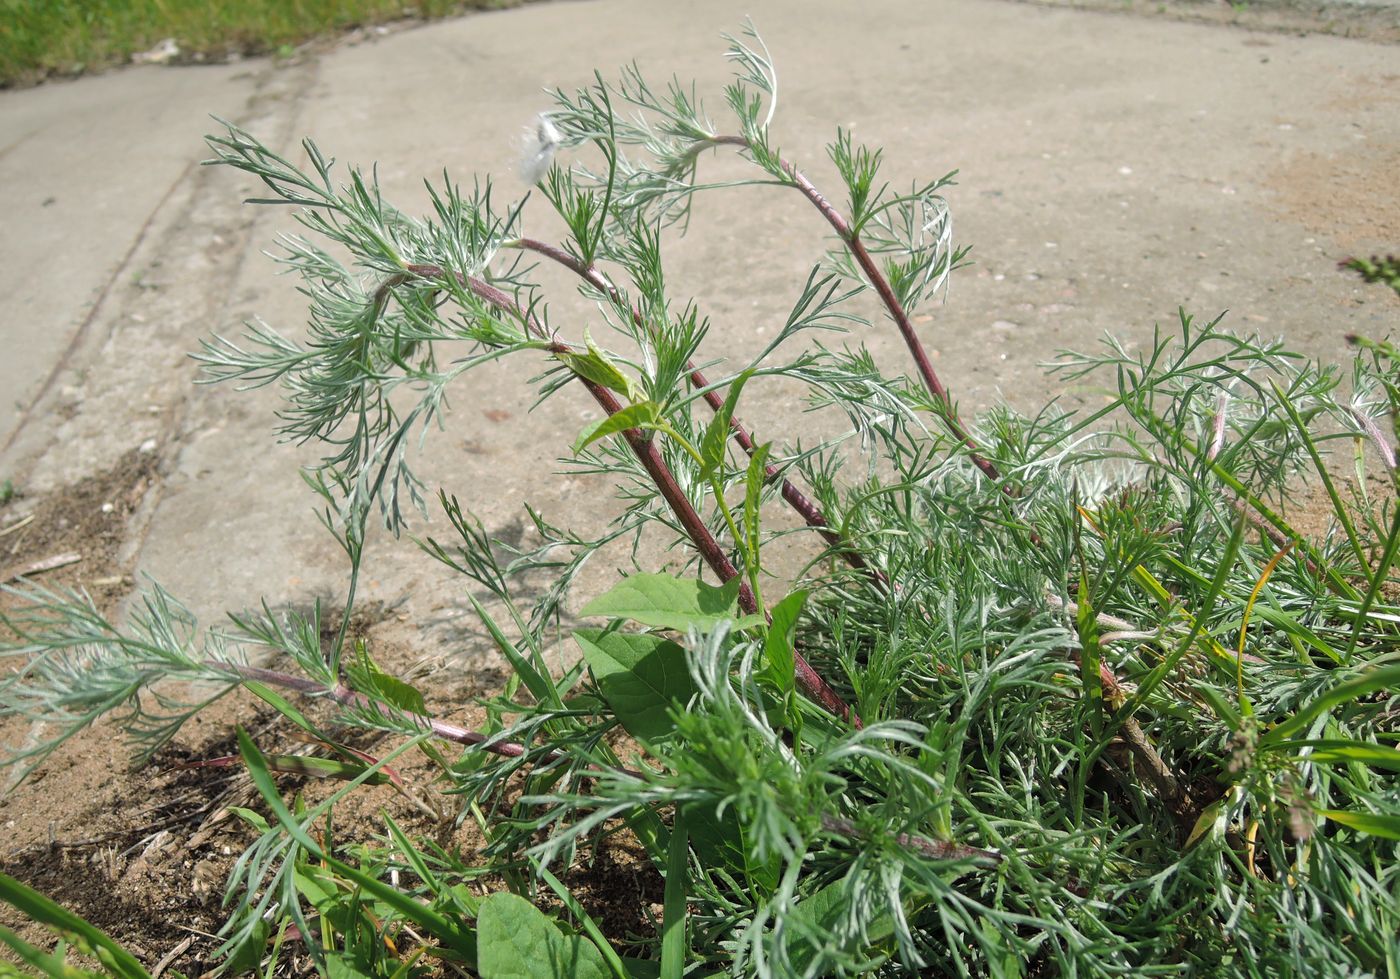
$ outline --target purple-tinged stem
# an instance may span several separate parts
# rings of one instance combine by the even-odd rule
[[[1349,412],[1361,427],[1380,453],[1388,471],[1394,473],[1397,468],[1396,453],[1386,438],[1372,419],[1354,407],[1350,407]]]
[[[738,576],[738,572],[680,487],[653,439],[639,429],[629,428],[621,433],[705,561],[723,583]],[[407,272],[424,278],[441,280],[451,275],[466,289],[498,309],[518,318],[533,335],[547,342],[547,350],[554,354],[572,354],[577,352],[567,344],[548,335],[542,325],[502,290],[462,273],[449,273],[436,265],[407,265]],[[800,653],[795,653],[795,679],[802,691],[835,716],[860,727],[860,719]],[[609,417],[624,408],[612,391],[580,375],[575,375]],[[741,579],[738,594],[739,606],[748,614],[758,613],[759,607],[749,584]],[[380,293],[405,280],[396,275],[380,287]]]
[[[833,228],[846,246],[876,291],[895,323],[926,387],[943,408],[943,419],[950,432],[968,448],[970,460],[990,479],[1000,485],[1001,476],[995,465],[980,454],[978,445],[958,419],[951,397],[939,378],[904,308],[857,233],[840,213],[792,162],[780,159],[779,164],[792,180],[797,189],[806,196]],[[716,145],[732,145],[747,148],[752,144],[743,136],[720,136],[706,142]],[[1014,491],[1003,484],[1001,490],[1009,495]]]
[[[204,665],[216,668],[242,680],[274,685],[310,697],[325,698],[349,707],[367,707],[375,703],[372,699],[340,683],[333,689],[315,680],[266,669],[207,659]],[[421,715],[409,714],[411,718],[440,739],[475,747],[504,757],[522,757],[527,749],[521,744],[505,741],[492,741],[489,736],[462,727]],[[564,756],[557,751],[540,758],[540,763],[549,763],[560,759]]]
[[[869,565],[849,541],[832,529],[819,507],[786,478],[781,478],[781,494],[783,499],[843,557],[850,566],[868,573],[877,584],[887,587],[889,578],[879,569]],[[618,290],[595,265],[587,265],[563,249],[535,239],[521,238],[518,243],[521,248],[536,252],[569,269],[615,302],[622,301]],[[705,392],[703,396],[713,411],[719,411],[725,403],[719,392],[711,389],[707,378],[691,361],[686,366],[691,384],[697,389]],[[752,457],[755,450],[753,439],[738,418],[731,416],[730,424],[733,438],[745,453]],[[773,465],[765,465],[765,476],[771,481],[779,478],[778,470]],[[640,327],[642,319],[640,312],[633,308],[629,314]]]

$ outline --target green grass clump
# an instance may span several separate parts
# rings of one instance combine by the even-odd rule
[[[121,64],[168,38],[174,38],[182,59],[216,60],[234,53],[251,54],[275,51],[320,36],[408,17],[439,18],[471,9],[497,8],[511,5],[511,0],[201,0],[192,3],[173,0],[4,0],[0,5],[0,86],[32,83],[52,74],[74,74]]]

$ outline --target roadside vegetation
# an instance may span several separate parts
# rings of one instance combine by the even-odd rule
[[[231,124],[209,138],[214,164],[258,178],[261,204],[294,207],[303,230],[277,244],[311,304],[306,333],[251,322],[243,337],[212,337],[198,354],[209,381],[283,388],[280,436],[325,447],[306,478],[347,561],[343,625],[268,604],[205,631],[165,588],[148,586],[124,623],[110,623],[84,595],[21,585],[6,620],[15,667],[0,686],[2,710],[48,723],[5,761],[24,775],[98,717],[113,717],[131,738],[137,762],[155,757],[196,713],[233,690],[249,693],[320,747],[314,759],[277,756],[240,727],[237,756],[261,798],[237,813],[257,836],[228,877],[222,957],[228,973],[408,976],[432,972],[503,977],[862,976],[1400,976],[1400,642],[1397,435],[1400,353],[1383,338],[1358,338],[1343,370],[1180,311],[1161,328],[1056,358],[1046,385],[1095,394],[1088,407],[1052,398],[1038,411],[963,416],[916,330],[964,259],[943,194],[954,174],[886,180],[881,152],[838,128],[827,150],[840,183],[822,188],[772,138],[779,83],[767,50],[751,29],[728,41],[734,80],[707,109],[689,84],[648,82],[634,66],[555,96],[534,125],[521,169],[535,189],[517,199],[487,181],[431,183],[432,213],[415,219],[383,200],[371,170],[341,169],[310,140],[295,163]],[[527,509],[528,537],[496,540],[471,512],[476,487],[425,486],[413,465],[452,397],[477,409],[470,373],[505,360],[551,412],[557,399],[589,398],[599,419],[578,431],[576,406],[559,410],[560,473],[581,483],[575,517],[615,515],[596,539]],[[439,518],[417,543],[462,580],[464,598],[512,671],[474,730],[450,722],[440,683],[391,676],[347,630],[371,532],[403,533],[429,509]],[[738,154],[751,177],[810,220],[810,274],[792,284],[766,347],[738,362],[710,341],[705,297],[675,294],[662,247],[729,182],[705,175],[717,153]],[[569,880],[619,839],[643,854],[633,928],[606,928]],[[0,898],[57,930],[111,975],[145,976],[144,965],[16,881],[0,877]],[[336,806],[368,785],[390,782],[419,802],[427,827],[385,817],[375,839],[342,840]],[[808,408],[840,424],[753,435],[750,412],[774,383],[805,388]],[[587,322],[568,321],[534,277],[544,264],[565,270],[591,303]],[[909,356],[910,373],[885,374],[861,342],[871,330],[895,330]],[[593,558],[625,569],[601,594],[575,594],[581,569]],[[0,930],[14,954],[56,976],[65,957]],[[770,558],[778,538],[810,559],[798,575],[777,573]],[[318,800],[288,788],[310,766],[338,788]],[[1309,537],[1291,521],[1309,495],[1330,527]],[[432,772],[406,785],[404,760],[419,755]],[[529,231],[563,221],[567,236],[546,242]],[[647,565],[648,541],[667,550],[667,569]]]
[[[166,0],[0,0],[0,86],[32,84],[52,75],[74,75],[124,64],[148,51],[161,60],[216,61],[232,56],[284,51],[311,39],[407,18],[440,18],[473,9],[494,9],[514,5],[513,0],[201,0],[195,3]]]

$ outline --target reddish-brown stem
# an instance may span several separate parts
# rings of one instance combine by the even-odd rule
[[[992,462],[981,455],[977,444],[958,419],[951,397],[934,370],[926,351],[901,303],[859,236],[842,215],[798,169],[794,163],[780,159],[779,164],[798,190],[803,193],[834,229],[874,288],[898,329],[926,387],[942,407],[942,417],[950,432],[967,447],[971,461],[991,480],[1001,486],[1002,492],[1012,493],[1011,488],[1000,483],[1000,473]],[[714,144],[750,147],[749,140],[741,136],[721,136],[708,141]]]
[[[374,703],[371,699],[341,684],[331,688],[311,679],[262,668],[210,660],[204,665],[216,668],[242,680],[274,685],[310,697],[326,698],[343,705],[353,707],[366,707]],[[410,713],[409,717],[440,739],[471,746],[505,757],[522,757],[527,749],[521,744],[505,741],[491,741],[489,736],[425,716]],[[552,752],[539,759],[540,763],[548,763],[564,757],[559,752]]]
[[[680,487],[650,434],[630,427],[621,433],[706,563],[723,583],[739,576],[738,572]],[[546,349],[553,354],[572,354],[576,352],[571,346],[548,335],[541,324],[502,290],[462,273],[450,273],[435,265],[408,265],[407,272],[424,278],[441,280],[452,274],[463,287],[498,309],[518,318],[530,333],[548,344]],[[810,665],[800,653],[795,653],[796,682],[803,692],[832,714],[859,727],[859,718],[830,686]],[[622,410],[623,406],[612,391],[580,375],[575,375],[609,417]],[[748,583],[741,580],[738,593],[739,608],[750,615],[759,612],[758,604]],[[389,283],[403,282],[397,275]]]
[[[851,567],[867,572],[878,585],[888,586],[888,578],[880,569],[870,566],[850,542],[831,528],[820,508],[789,480],[781,478],[781,494],[784,500],[840,554]],[[569,269],[616,303],[622,301],[618,290],[596,266],[586,264],[563,249],[539,240],[524,238],[518,241],[520,248],[536,252]],[[703,397],[712,410],[719,411],[725,401],[717,390],[711,390],[707,377],[690,362],[686,363],[690,382],[696,389],[704,392]],[[733,438],[745,453],[752,456],[755,450],[755,443],[747,430],[737,417],[731,416],[730,424]],[[771,482],[780,478],[778,470],[773,465],[765,465],[765,475]],[[629,309],[630,315],[638,326],[642,325],[642,315],[637,309]]]
[[[1165,763],[1135,718],[1129,717],[1121,726],[1120,735],[1147,780],[1178,820],[1184,831],[1189,832],[1199,817],[1202,807]],[[1099,676],[1105,703],[1117,707],[1127,702],[1127,695],[1115,674],[1105,663],[1099,662]],[[1078,662],[1080,657],[1075,653],[1073,658]]]

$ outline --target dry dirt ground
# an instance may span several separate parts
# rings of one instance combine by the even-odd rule
[[[85,589],[104,610],[121,617],[145,574],[162,582],[206,623],[264,600],[274,607],[340,606],[347,573],[336,545],[317,524],[296,467],[315,457],[307,448],[273,445],[275,393],[196,388],[188,355],[211,331],[233,333],[254,314],[295,334],[302,300],[261,254],[288,220],[239,205],[257,187],[233,172],[197,167],[212,113],[238,122],[290,156],[307,134],[340,159],[378,164],[386,195],[407,211],[427,206],[420,182],[448,167],[457,178],[512,169],[516,133],[543,104],[541,88],[587,83],[593,70],[634,61],[663,80],[673,72],[717,93],[726,76],[718,36],[752,12],[783,75],[778,141],[824,187],[832,182],[823,147],[838,124],[886,150],[890,176],[904,179],[962,170],[950,197],[959,241],[974,243],[974,265],[955,280],[947,305],[922,322],[939,369],[969,414],[1003,396],[1026,409],[1052,393],[1038,366],[1059,348],[1087,346],[1108,330],[1135,344],[1185,309],[1279,336],[1314,356],[1343,359],[1343,335],[1393,332],[1400,296],[1337,270],[1338,259],[1400,247],[1400,60],[1393,6],[1326,8],[1135,3],[1098,11],[978,0],[890,0],[876,17],[834,0],[707,4],[699,11],[629,0],[585,0],[464,18],[285,60],[190,68],[141,68],[0,95],[0,280],[7,356],[0,360],[0,472],[21,494],[0,507],[0,574]],[[252,797],[234,768],[181,766],[229,754],[235,720],[257,733],[267,751],[298,748],[248,697],[220,702],[142,770],[126,773],[127,748],[103,725],[76,739],[0,800],[0,869],[50,893],[126,942],[148,966],[201,973],[216,942],[223,877],[249,836],[227,809]],[[524,378],[504,368],[458,397],[447,430],[437,435],[423,472],[467,501],[495,535],[520,537],[525,500],[553,519],[599,523],[603,483],[550,475],[554,459],[591,416],[583,402],[558,398],[534,413]],[[794,201],[750,190],[705,201],[688,238],[670,247],[676,294],[694,294],[715,323],[714,348],[744,354],[763,342],[823,246],[821,225]],[[463,585],[404,541],[373,540],[355,629],[383,666],[424,678],[431,706],[464,726],[481,717],[471,698],[498,688],[503,670],[472,620]],[[626,852],[600,859],[588,898],[613,929],[633,927],[617,894],[651,895],[656,885]],[[383,805],[412,832],[436,834],[442,827],[387,787],[344,814],[347,832],[368,832]],[[744,410],[774,436],[790,427],[797,405],[754,384]],[[0,741],[21,746],[42,735],[27,719],[0,722]],[[901,364],[895,340],[878,332],[863,338],[886,366]],[[580,584],[585,596],[603,589],[613,572],[600,564]],[[533,233],[548,237],[553,226],[532,210]],[[463,829],[449,837],[468,852],[476,839]]]

